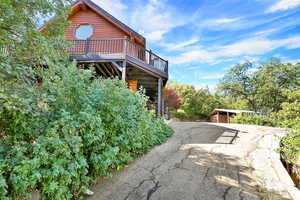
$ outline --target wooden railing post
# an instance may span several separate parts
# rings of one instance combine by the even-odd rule
[[[86,40],[85,49],[85,54],[88,54],[90,49],[90,39],[88,39]]]

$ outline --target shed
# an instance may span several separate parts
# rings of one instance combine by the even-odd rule
[[[255,114],[255,112],[254,111],[242,110],[223,109],[214,109],[211,114],[210,117],[210,121],[216,123],[230,123],[230,117],[234,115],[241,114]]]

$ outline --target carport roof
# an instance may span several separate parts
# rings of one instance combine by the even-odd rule
[[[256,113],[254,111],[244,110],[240,110],[226,109],[214,109],[212,113],[210,114],[212,115],[217,113],[218,112],[223,112],[237,114],[246,113],[250,113],[248,114],[252,113]]]

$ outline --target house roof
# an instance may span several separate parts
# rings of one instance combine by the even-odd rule
[[[126,33],[131,36],[135,36],[141,42],[145,44],[146,40],[142,35],[138,33],[122,22],[110,14],[102,8],[90,0],[76,0],[71,6],[73,11],[74,8],[83,4],[86,5],[94,11],[99,15],[103,17],[115,25]]]
[[[249,114],[254,113],[252,114],[256,113],[254,111],[244,110],[240,110],[226,109],[214,109],[212,113],[210,114],[212,115],[217,113],[218,112],[223,112],[236,114],[249,113]]]

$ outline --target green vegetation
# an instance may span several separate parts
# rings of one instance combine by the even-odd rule
[[[231,123],[246,124],[254,125],[269,126],[275,126],[277,125],[275,120],[268,116],[262,115],[237,115],[231,119]]]
[[[146,98],[142,92],[134,93],[127,89],[124,82],[113,79],[105,80],[96,78],[93,69],[85,70],[77,68],[76,63],[70,62],[62,50],[69,46],[63,40],[62,36],[64,27],[67,23],[65,20],[68,9],[66,1],[60,0],[26,1],[26,6],[21,2],[5,0],[0,2],[1,16],[5,20],[0,22],[0,47],[8,45],[9,50],[6,55],[0,54],[0,199],[6,200],[28,198],[31,191],[38,190],[41,195],[42,199],[83,199],[83,195],[89,192],[88,188],[97,176],[111,176],[110,170],[119,169],[131,161],[137,156],[147,151],[154,145],[159,144],[166,140],[172,133],[171,129],[161,120],[154,117],[146,108]],[[37,31],[37,18],[55,16],[47,28],[47,34],[42,34]]]
[[[168,96],[167,102],[177,102],[176,106],[169,107],[172,116],[184,120],[208,120],[211,111],[215,108],[242,109],[255,111],[260,114],[250,115],[238,115],[232,118],[231,122],[235,123],[282,127],[290,129],[291,133],[282,140],[282,146],[280,150],[289,163],[294,163],[300,158],[300,63],[296,64],[288,63],[284,64],[276,59],[272,59],[266,63],[256,64],[247,62],[233,66],[219,83],[216,93],[212,93],[207,89],[196,90],[193,86],[185,85],[181,85],[175,82],[168,84],[168,88],[175,94]]]
[[[269,62],[261,64],[253,71],[253,64],[248,62],[243,64],[236,65],[227,73],[219,86],[219,89],[225,98],[228,97],[235,99],[242,99],[247,102],[248,108],[259,112],[261,114],[244,116],[237,116],[232,119],[232,122],[246,124],[253,124],[267,126],[272,126],[288,128],[291,132],[281,140],[281,146],[279,150],[283,159],[292,166],[292,171],[297,168],[296,172],[292,172],[292,176],[296,184],[300,187],[300,173],[299,175],[300,159],[300,63],[296,64],[286,63],[288,64],[281,64],[278,60],[274,59]]]
[[[174,99],[180,99],[176,101],[178,106],[174,107],[174,106],[169,107],[170,112],[172,117],[178,118],[182,120],[208,120],[211,113],[213,109],[219,107],[223,106],[221,99],[223,99],[217,95],[210,93],[208,89],[201,89],[197,90],[192,86],[179,84],[175,82],[170,82],[167,86],[169,93],[171,91],[177,94],[177,96],[167,96],[167,105],[171,104],[168,102],[174,102]]]

